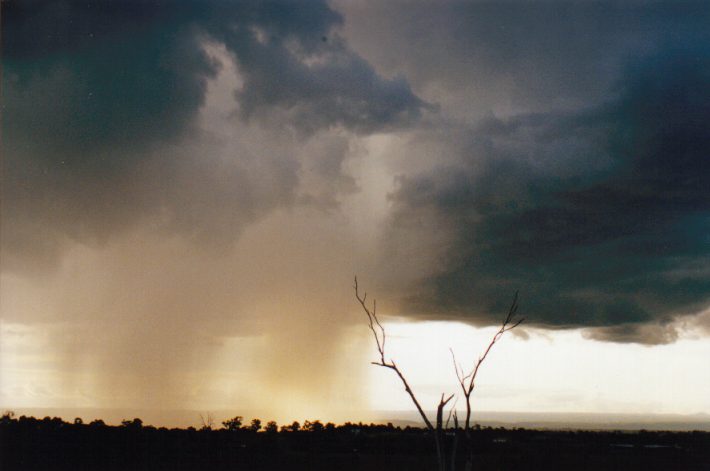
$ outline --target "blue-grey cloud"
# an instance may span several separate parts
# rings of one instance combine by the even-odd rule
[[[710,279],[702,268],[710,259],[709,228],[710,216],[710,187],[705,180],[710,171],[710,90],[710,48],[685,44],[631,60],[616,83],[614,99],[578,111],[563,113],[548,112],[502,119],[489,118],[467,136],[463,161],[414,177],[403,178],[392,198],[395,205],[394,228],[426,210],[437,227],[450,227],[455,237],[437,274],[425,280],[419,288],[424,295],[412,295],[410,307],[426,316],[463,319],[479,323],[494,322],[500,315],[511,292],[522,290],[527,317],[535,324],[554,327],[602,327],[593,333],[596,338],[653,343],[672,341],[674,336],[647,329],[647,325],[665,326],[677,315],[699,312],[709,303]]]

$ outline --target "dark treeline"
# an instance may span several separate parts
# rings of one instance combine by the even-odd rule
[[[274,421],[263,424],[258,418],[245,425],[239,416],[222,423],[223,427],[215,430],[209,422],[200,428],[174,429],[144,425],[140,419],[124,420],[121,426],[110,426],[99,420],[84,424],[79,418],[70,423],[58,418],[16,417],[6,413],[0,420],[0,470],[173,470],[221,469],[240,470],[428,470],[436,468],[436,455],[427,429],[376,424],[324,424],[317,420],[278,426]],[[475,470],[563,469],[592,470],[710,470],[710,432],[631,432],[551,431],[478,427],[473,430],[475,449]],[[455,433],[450,429],[446,436],[451,441]]]

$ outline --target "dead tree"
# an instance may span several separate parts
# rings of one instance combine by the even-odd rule
[[[201,429],[199,430],[205,430],[207,431],[212,430],[214,423],[214,419],[211,413],[207,413],[206,416],[199,414],[202,425]]]
[[[357,277],[355,277],[354,286],[356,297],[368,318],[368,325],[374,337],[380,358],[379,361],[370,362],[374,365],[390,369],[396,373],[423,420],[428,430],[433,433],[436,447],[438,467],[440,471],[446,471],[446,462],[443,439],[443,412],[446,406],[455,394],[451,394],[447,398],[443,392],[441,398],[437,407],[436,426],[434,426],[421,406],[409,384],[401,371],[393,360],[387,360],[385,355],[386,333],[384,328],[377,317],[376,308],[376,301],[373,300],[371,309],[366,305],[367,294],[360,295],[358,287]]]
[[[360,295],[358,287],[357,277],[355,277],[354,289],[356,297],[368,318],[368,325],[374,337],[379,355],[379,361],[373,361],[372,364],[390,369],[396,373],[423,420],[428,430],[433,433],[436,447],[438,467],[440,471],[447,471],[447,464],[444,447],[443,422],[443,413],[446,406],[455,394],[446,397],[443,393],[437,407],[436,426],[431,423],[401,371],[393,360],[387,360],[385,355],[386,333],[377,316],[376,309],[376,300],[372,301],[372,309],[366,304],[367,294]],[[513,321],[518,307],[518,294],[516,293],[508,313],[501,326],[492,339],[487,348],[475,364],[470,373],[465,374],[463,368],[457,363],[453,350],[451,352],[458,381],[466,401],[466,416],[464,424],[464,432],[466,437],[467,447],[465,470],[469,471],[472,466],[472,437],[470,431],[471,406],[470,399],[475,386],[475,380],[482,364],[490,352],[493,346],[502,336],[506,332],[513,329],[522,323],[524,319]],[[457,456],[457,447],[459,439],[459,424],[457,414],[453,406],[446,421],[446,429],[452,416],[454,420],[454,436],[451,449],[450,470],[455,471]]]
[[[472,467],[472,439],[470,429],[471,407],[471,396],[475,387],[475,382],[481,366],[497,341],[503,336],[505,332],[509,331],[520,325],[524,320],[524,318],[513,320],[518,308],[518,293],[516,292],[513,301],[505,318],[499,329],[494,335],[485,351],[478,359],[472,368],[469,373],[465,374],[462,366],[457,363],[455,355],[452,349],[450,349],[454,368],[461,390],[465,399],[466,413],[464,424],[464,433],[466,437],[467,447],[465,471],[469,471]]]

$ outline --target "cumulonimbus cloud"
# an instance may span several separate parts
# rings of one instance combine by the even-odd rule
[[[392,197],[395,210],[391,225],[396,229],[418,215],[428,214],[429,225],[420,230],[448,230],[453,237],[433,275],[426,277],[410,297],[409,308],[423,316],[459,319],[477,323],[495,322],[513,291],[523,292],[526,314],[533,324],[551,327],[593,327],[592,338],[647,343],[667,343],[678,337],[667,324],[676,316],[698,312],[707,307],[710,281],[704,269],[710,258],[706,236],[710,201],[710,189],[704,180],[710,169],[707,154],[710,144],[710,93],[705,85],[710,79],[710,57],[704,48],[666,49],[628,63],[616,89],[616,96],[608,102],[575,112],[529,114],[503,119],[490,118],[468,134],[466,149],[456,162],[416,176],[404,177]]]

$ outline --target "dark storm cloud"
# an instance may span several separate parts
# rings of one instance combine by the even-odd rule
[[[312,12],[312,4],[295,2],[277,3],[268,6],[256,16],[268,20],[237,27],[229,23],[215,22],[208,26],[210,33],[225,43],[234,54],[244,78],[244,87],[236,93],[243,115],[247,117],[273,112],[273,108],[286,112],[292,120],[289,125],[310,132],[322,127],[341,126],[361,132],[381,131],[416,121],[423,108],[431,107],[415,97],[404,78],[386,79],[379,77],[368,63],[349,49],[343,40],[331,32],[333,25],[342,22],[341,18],[330,10],[319,8]]]
[[[497,322],[513,290],[522,290],[526,315],[533,324],[556,327],[599,327],[590,333],[592,338],[660,344],[676,339],[667,323],[676,315],[698,312],[707,306],[710,281],[706,271],[694,269],[710,261],[710,185],[706,184],[710,167],[710,47],[705,43],[670,48],[630,61],[616,87],[613,100],[577,112],[525,115],[502,120],[491,117],[465,138],[462,162],[415,177],[403,178],[392,198],[395,205],[394,227],[408,225],[416,214],[433,213],[429,222],[451,230],[455,237],[437,273],[419,286],[425,294],[412,296],[412,306],[427,315],[468,320],[478,323]]]
[[[248,223],[276,207],[296,200],[298,161],[286,151],[269,147],[288,128],[301,130],[300,137],[311,136],[318,130],[339,126],[358,133],[400,127],[416,120],[425,104],[412,93],[404,79],[383,79],[334,32],[343,19],[323,2],[167,2],[3,1],[3,153],[5,160],[3,194],[3,246],[7,268],[15,265],[13,257],[20,253],[22,265],[53,263],[65,238],[86,241],[104,240],[125,227],[157,219],[170,219],[163,227],[207,234],[236,234]],[[234,149],[228,159],[214,157],[219,151],[194,123],[204,103],[208,84],[225,65],[206,51],[205,44],[221,44],[236,63],[242,85],[235,83],[234,98],[242,118],[259,122],[278,137],[264,136],[263,158],[245,157],[248,152]]]
[[[302,120],[291,125],[313,128],[341,125],[362,130],[380,129],[417,117],[423,103],[413,95],[404,79],[383,80],[332,31],[343,19],[321,2],[99,2],[29,2],[5,2],[3,37],[7,86],[4,108],[13,119],[7,123],[9,138],[32,136],[51,140],[54,148],[65,149],[69,157],[104,144],[132,145],[139,141],[173,137],[193,117],[204,96],[206,78],[214,75],[218,65],[209,60],[200,43],[201,33],[223,43],[236,58],[246,81],[237,95],[245,116],[273,106],[287,110],[298,108],[297,115]]]
[[[380,69],[392,74],[403,73],[418,92],[428,93],[457,116],[477,117],[491,109],[504,113],[527,111],[541,111],[557,108],[573,109],[594,100],[607,99],[610,85],[618,72],[621,61],[630,55],[646,54],[658,45],[679,40],[690,41],[707,36],[710,13],[706,2],[618,1],[505,1],[461,1],[423,2],[366,0],[361,2],[335,2],[346,12],[348,37],[357,50]]]
[[[53,163],[64,160],[81,167],[105,168],[122,163],[108,161],[105,155],[110,147],[121,146],[123,158],[129,160],[138,158],[136,151],[147,143],[173,137],[184,129],[203,101],[207,78],[214,75],[216,67],[202,50],[185,14],[178,9],[174,11],[159,3],[114,2],[4,2],[3,7],[3,50],[4,82],[3,112],[12,119],[3,120],[4,134],[11,158],[17,151]]]

